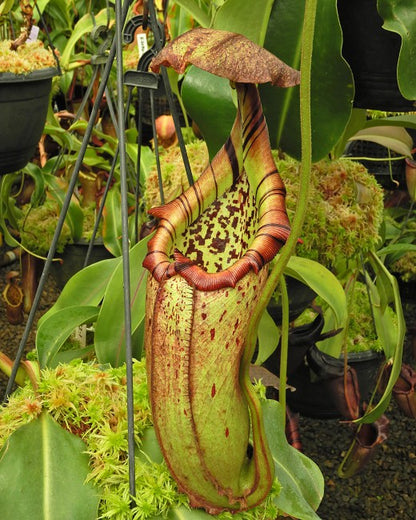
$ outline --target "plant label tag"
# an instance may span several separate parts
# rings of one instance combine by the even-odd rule
[[[34,25],[33,25],[30,32],[29,36],[27,40],[28,41],[32,42],[37,40],[39,32],[39,27]]]
[[[145,33],[139,33],[136,35],[137,39],[137,44],[138,48],[139,58],[143,57],[142,56],[148,49],[147,37]]]

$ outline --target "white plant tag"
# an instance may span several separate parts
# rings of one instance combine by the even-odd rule
[[[145,33],[139,33],[135,36],[137,37],[137,42],[139,57],[140,58],[148,49],[147,37]]]
[[[39,32],[39,27],[34,25],[33,25],[30,32],[29,36],[27,40],[28,41],[32,42],[37,40]]]

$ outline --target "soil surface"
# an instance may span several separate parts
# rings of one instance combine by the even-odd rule
[[[416,420],[406,417],[393,399],[385,413],[389,420],[389,435],[387,441],[378,447],[371,461],[361,473],[354,477],[346,479],[338,478],[337,469],[352,439],[351,428],[335,419],[313,419],[305,417],[299,417],[300,437],[304,453],[318,464],[325,478],[325,495],[318,511],[319,516],[324,520],[416,520]],[[24,324],[12,325],[7,321],[4,300],[0,304],[0,349],[14,359],[24,330]],[[414,338],[416,327],[416,300],[404,305],[408,331],[406,339],[404,361],[416,368]],[[50,275],[41,298],[37,317],[43,314],[55,300],[60,291]],[[7,271],[19,269],[19,262],[0,268],[0,294],[5,289]],[[0,392],[3,397],[7,382],[7,377],[0,373]],[[34,349],[34,334],[32,330],[25,351]]]

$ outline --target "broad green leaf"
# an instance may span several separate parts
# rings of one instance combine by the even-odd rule
[[[31,203],[36,206],[40,204],[43,200],[45,196],[45,187],[44,176],[42,171],[35,163],[29,162],[23,170],[25,174],[29,175],[33,180],[35,184],[34,187],[34,191],[31,197]]]
[[[203,27],[209,27],[211,22],[210,12],[205,3],[195,0],[176,0],[175,3],[179,6],[183,8]]]
[[[6,237],[11,234],[8,229],[7,222],[13,227],[18,228],[17,219],[21,211],[16,206],[16,198],[11,196],[13,186],[20,181],[20,174],[9,174],[2,177],[0,181],[0,220],[1,226]],[[18,245],[17,241],[12,237],[13,243],[11,244],[6,240],[9,245]]]
[[[2,16],[8,14],[11,9],[12,9],[14,4],[14,0],[4,0],[4,1],[0,3],[0,16]]]
[[[399,56],[397,68],[397,76],[399,88],[403,96],[408,99],[412,100],[416,99],[416,73],[414,65],[414,59],[416,44],[416,13],[413,0],[394,1],[390,0],[377,0],[377,6],[379,13],[384,20],[383,28],[399,34],[402,39],[402,43]]]
[[[332,151],[332,157],[336,158],[341,157],[344,153],[345,149],[348,139],[365,126],[366,121],[367,117],[367,111],[363,109],[354,108],[351,113],[351,116],[345,129],[341,137]]]
[[[383,118],[375,118],[367,120],[364,126],[367,128],[375,126],[400,126],[405,128],[416,129],[416,114],[401,114],[403,115],[385,117]]]
[[[318,2],[316,20],[312,64],[311,96],[313,161],[315,162],[326,156],[338,142],[350,118],[354,88],[351,70],[341,55],[342,40],[341,29],[337,15],[336,0],[328,0],[324,2]],[[272,147],[277,147],[297,159],[301,156],[300,145],[299,87],[284,89],[263,85],[260,89],[264,110],[270,131]],[[264,44],[266,48],[296,70],[300,68],[300,55],[303,26],[303,15],[305,8],[305,0],[281,0],[274,2]]]
[[[336,276],[323,266],[317,262],[297,256],[292,256],[289,261],[284,273],[297,279],[308,286],[328,304],[328,309],[325,315],[325,325],[323,331],[324,332],[345,327],[348,313],[346,296],[343,288]],[[341,336],[338,335],[319,342],[319,349],[326,353],[335,357],[339,357],[342,347],[342,340]]]
[[[236,114],[236,106],[234,105],[230,86],[228,79],[218,77],[208,72],[202,70],[192,65],[189,69],[183,81],[181,90],[183,101],[189,115],[197,125],[207,145],[211,159],[218,151],[222,147],[229,136]]]
[[[261,317],[258,329],[258,353],[256,361],[256,365],[261,365],[265,361],[266,361],[275,350],[278,344],[280,336],[280,330],[266,309]]]
[[[335,328],[344,327],[347,317],[347,306],[345,294],[343,287],[335,275],[319,263],[302,257],[292,256],[289,261],[284,273],[300,281],[311,288],[315,292],[326,302],[332,310],[335,317]]]
[[[142,443],[140,451],[136,456],[137,457],[144,461],[150,461],[157,464],[161,464],[163,461],[163,455],[158,442],[155,430],[153,427],[148,427],[144,432],[142,438]]]
[[[41,367],[53,367],[57,365],[55,357],[65,342],[76,328],[82,324],[94,322],[97,319],[99,308],[94,306],[71,306],[58,311],[50,316],[42,322],[38,329],[36,337],[36,346],[39,362]]]
[[[114,272],[106,289],[102,305],[95,328],[95,345],[97,357],[100,363],[109,363],[113,366],[118,366],[125,361],[125,332],[123,277],[123,264],[119,263]],[[145,300],[147,272],[142,266],[143,260],[147,253],[147,245],[150,235],[134,246],[130,251],[130,284],[132,333],[133,335],[145,318]]]
[[[105,290],[112,275],[117,266],[121,262],[121,258],[112,258],[97,262],[86,267],[71,277],[63,289],[54,305],[42,316],[38,322],[38,327],[49,317],[56,312],[65,308],[78,305],[81,306],[97,306],[103,298]]]
[[[122,254],[122,246],[121,241],[122,233],[121,210],[121,195],[119,190],[111,189],[108,193],[105,204],[103,214],[102,236],[105,247],[116,257],[121,256]]]
[[[287,514],[300,520],[319,520],[319,516],[315,512],[321,502],[324,492],[324,480],[321,472],[317,465],[309,458],[288,444],[285,433],[285,427],[282,420],[283,416],[280,409],[280,404],[275,401],[267,400],[262,406],[266,434],[275,464],[276,475],[282,487],[281,491],[276,500],[277,506]]]
[[[396,260],[408,252],[412,251],[416,251],[416,244],[407,243],[401,242],[393,243],[386,246],[378,250],[377,253],[378,256],[389,255],[394,255],[394,259]]]
[[[364,140],[376,143],[397,153],[404,156],[412,157],[413,141],[411,136],[404,128],[397,126],[374,126],[357,131],[355,135],[349,138],[349,141],[360,140]],[[388,153],[386,153],[386,157],[388,160]]]
[[[6,442],[0,457],[0,487],[1,491],[0,506],[0,517],[5,520],[95,520],[97,516],[99,497],[98,491],[90,484],[84,483],[89,472],[88,456],[85,452],[86,446],[80,438],[63,429],[44,412],[40,417],[16,430]]]
[[[60,350],[54,357],[54,364],[58,365],[59,364],[64,364],[69,363],[73,360],[78,359],[82,359],[84,360],[88,358],[91,359],[94,354],[94,345],[90,345],[80,348],[76,348],[69,350]]]
[[[251,1],[231,0],[227,0],[216,12],[213,23],[213,28],[222,30],[226,30],[242,34],[259,45],[263,46],[266,34],[269,19],[274,0],[258,0],[256,3],[256,23],[253,23],[253,4]]]

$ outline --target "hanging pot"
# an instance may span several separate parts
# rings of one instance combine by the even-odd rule
[[[69,279],[84,267],[84,263],[89,245],[88,241],[79,241],[72,244],[67,244],[62,254],[60,255],[61,261],[51,263],[51,273],[59,289],[63,289]],[[96,239],[92,249],[88,264],[92,264],[105,259],[113,258],[113,256],[105,247],[102,240]]]
[[[285,280],[286,280],[289,303],[289,321],[294,321],[311,303],[317,295],[309,286],[292,277],[287,276]],[[268,305],[267,309],[271,317],[272,317],[276,324],[280,325],[282,320],[282,311],[280,297],[278,301],[271,300],[271,301]]]
[[[1,116],[0,135],[0,175],[16,171],[24,167],[33,155],[42,133],[46,118],[52,81],[52,77],[58,73],[54,67],[38,70],[26,75],[18,75],[10,73],[0,73],[0,112]]]
[[[383,20],[377,10],[377,0],[338,0],[338,12],[343,34],[343,41],[342,54],[352,69],[355,85],[354,107],[358,108],[373,109],[396,112],[403,112],[415,110],[414,102],[404,98],[399,89],[397,79],[397,62],[401,45],[401,37],[397,34],[382,28]]]

